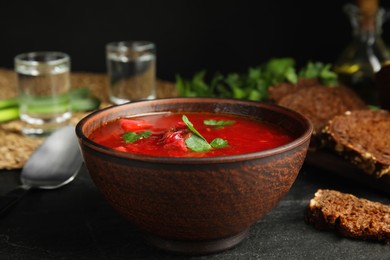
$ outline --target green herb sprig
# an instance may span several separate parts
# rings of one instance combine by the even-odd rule
[[[190,79],[185,79],[179,75],[176,75],[176,89],[179,95],[185,97],[215,97],[228,98],[245,99],[257,101],[267,100],[268,96],[268,87],[284,82],[296,84],[300,78],[318,78],[321,83],[325,85],[337,85],[338,81],[337,74],[331,70],[331,65],[318,62],[308,62],[304,67],[299,70],[296,68],[295,59],[288,58],[277,58],[271,59],[266,63],[257,67],[250,67],[246,73],[231,73],[224,75],[217,73],[212,76],[210,80],[206,80],[206,71],[203,70],[197,73]]]
[[[231,121],[229,120],[230,121],[218,120],[219,121],[212,119],[208,120],[204,120],[204,124],[210,126],[214,126],[215,129],[222,128],[225,126],[231,125],[235,123],[235,121]]]
[[[122,136],[123,140],[127,143],[133,143],[142,138],[148,138],[152,133],[149,131],[144,131],[139,133],[131,132],[125,132]]]
[[[193,134],[185,140],[185,142],[188,148],[196,152],[202,152],[210,150],[213,148],[222,148],[228,146],[228,141],[221,138],[216,138],[210,143],[195,129],[192,123],[185,115],[182,115],[182,120]]]
[[[207,140],[195,129],[193,125],[190,121],[186,115],[182,115],[182,120],[190,130],[192,132],[202,139],[207,142]]]

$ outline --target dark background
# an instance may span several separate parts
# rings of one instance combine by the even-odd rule
[[[16,54],[29,51],[54,50],[66,52],[72,57],[72,71],[106,72],[105,44],[111,41],[130,40],[149,40],[155,42],[157,47],[157,75],[159,79],[174,80],[176,73],[188,77],[205,68],[209,75],[217,71],[223,73],[247,71],[248,67],[259,65],[274,57],[293,57],[299,67],[310,60],[331,63],[335,61],[338,55],[350,41],[352,30],[349,20],[342,9],[345,3],[354,3],[346,0],[315,0],[288,1],[274,0],[252,1],[247,0],[223,1],[167,0],[163,1],[143,0],[132,1],[104,0],[102,1],[52,1],[48,2],[36,1],[21,2],[15,1],[2,3],[0,19],[1,31],[0,54],[0,67],[13,68],[13,59]],[[383,37],[386,43],[390,43],[390,21],[383,26]],[[379,3],[388,10],[390,5],[386,0]]]

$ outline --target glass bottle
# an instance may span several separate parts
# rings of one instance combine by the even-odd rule
[[[350,19],[353,30],[353,40],[346,48],[335,63],[334,68],[335,72],[339,75],[340,82],[354,89],[358,95],[370,105],[379,105],[378,96],[378,92],[376,88],[375,78],[375,74],[381,69],[382,65],[385,61],[390,60],[390,53],[381,36],[382,32],[382,27],[387,15],[385,9],[377,7],[377,1],[364,1],[369,3],[374,3],[370,6],[361,4],[363,1],[361,0],[358,6],[351,4],[344,5],[344,10]]]

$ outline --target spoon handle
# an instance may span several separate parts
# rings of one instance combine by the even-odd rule
[[[10,191],[4,195],[0,196],[0,217],[3,217],[8,210],[9,209],[19,201],[30,189],[30,187],[25,185],[22,185]]]

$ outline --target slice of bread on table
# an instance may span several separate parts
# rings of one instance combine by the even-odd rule
[[[319,79],[315,78],[302,78],[298,80],[296,84],[295,84],[288,82],[283,82],[276,85],[270,86],[267,91],[268,91],[268,99],[273,102],[277,102],[286,95],[294,93],[302,89],[316,86],[321,85]]]
[[[378,178],[390,173],[390,112],[386,110],[362,110],[352,111],[333,117],[324,128],[322,137],[324,145],[331,151],[339,155],[348,161],[357,166],[367,174],[375,175]]]
[[[332,87],[320,85],[316,85],[314,86],[301,88],[297,91],[286,95],[278,100],[277,104],[299,112],[307,117],[312,122],[314,127],[313,136],[311,144],[311,148],[317,148],[321,146],[321,143],[319,137],[323,129],[330,119],[337,115],[343,114],[347,111],[367,109],[367,106],[363,100],[351,89],[341,85]]]
[[[390,246],[390,205],[380,203],[357,197],[351,194],[343,193],[335,190],[319,189],[310,201],[305,214],[305,219],[306,223],[314,225],[314,227],[320,230],[335,230],[341,235],[347,237],[366,240],[381,241]]]

